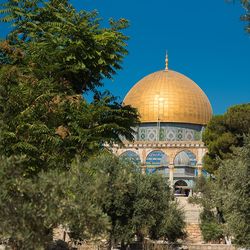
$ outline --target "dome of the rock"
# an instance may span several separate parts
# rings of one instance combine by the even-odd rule
[[[166,56],[166,69],[148,75],[133,86],[124,99],[124,104],[133,106],[139,111],[141,122],[134,127],[134,142],[123,140],[124,144],[113,149],[115,153],[121,157],[130,159],[135,164],[141,167],[142,172],[149,174],[157,173],[169,178],[170,185],[178,196],[188,196],[193,187],[195,177],[208,174],[202,168],[203,158],[207,150],[202,140],[202,135],[205,128],[212,116],[212,110],[211,105],[206,95],[200,87],[192,80],[186,76],[177,72],[168,69],[168,56]]]
[[[142,79],[134,85],[125,97],[124,102],[126,105],[130,105],[138,109],[140,115],[140,119],[142,123],[154,122],[195,124],[206,125],[212,116],[212,109],[209,101],[207,97],[200,87],[193,81],[189,78],[177,72],[167,69],[150,74]]]

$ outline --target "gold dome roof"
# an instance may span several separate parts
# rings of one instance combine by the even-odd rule
[[[198,85],[190,79],[182,74],[167,69],[153,73],[145,77],[132,87],[124,99],[124,104],[133,106],[133,107],[137,108],[141,116],[141,122],[167,122],[188,123],[206,125],[211,118],[212,114],[212,109],[209,101],[206,95]]]

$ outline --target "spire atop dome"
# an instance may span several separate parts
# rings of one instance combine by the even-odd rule
[[[168,71],[168,51],[166,51],[166,56],[165,63],[166,63],[165,67],[165,71]]]

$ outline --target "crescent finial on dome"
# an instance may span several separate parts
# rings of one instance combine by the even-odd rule
[[[168,51],[166,51],[166,56],[165,63],[166,63],[165,67],[165,71],[168,71]]]

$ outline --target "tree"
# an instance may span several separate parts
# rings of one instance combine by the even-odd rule
[[[100,19],[95,11],[91,13],[84,11],[77,12],[75,8],[66,0],[62,1],[56,0],[45,1],[41,0],[33,0],[29,1],[21,0],[16,1],[8,0],[2,6],[1,15],[2,13],[2,21],[11,22],[14,27],[7,37],[11,45],[22,50],[26,55],[25,62],[36,75],[39,79],[47,75],[51,77],[58,82],[70,84],[73,89],[79,93],[88,90],[96,90],[96,87],[102,86],[102,78],[111,78],[121,67],[122,58],[127,54],[127,50],[125,49],[127,37],[121,31],[128,26],[127,20],[122,18],[118,21],[110,20],[110,28],[101,28]]]
[[[158,175],[144,175],[140,173],[134,164],[124,161],[109,153],[105,153],[94,157],[85,162],[80,162],[78,158],[70,167],[68,171],[52,170],[40,173],[34,178],[24,178],[23,175],[26,158],[20,157],[1,158],[2,166],[0,170],[0,187],[2,191],[0,195],[0,237],[10,238],[9,243],[13,249],[45,249],[52,241],[52,229],[60,225],[69,230],[72,239],[79,240],[101,237],[110,239],[110,247],[120,243],[124,248],[134,240],[134,236],[142,237],[149,236],[155,239],[163,238],[170,242],[174,242],[183,236],[184,225],[183,214],[171,198],[170,191],[165,179]]]
[[[27,67],[23,65],[25,56],[21,50],[16,50],[6,42],[1,43],[1,50],[11,64],[3,64],[0,68],[0,118],[3,122],[0,132],[2,137],[0,148],[1,153],[9,156],[13,154],[26,154],[29,158],[29,164],[27,164],[27,173],[35,173],[41,169],[49,169],[57,167],[65,168],[77,154],[84,159],[99,150],[103,149],[104,143],[121,143],[121,136],[131,141],[133,138],[133,128],[138,121],[138,116],[136,110],[129,106],[124,106],[120,103],[110,94],[100,95],[90,104],[85,101],[82,96],[75,93],[71,86],[64,82],[64,85],[52,78],[47,76],[45,71],[43,79],[39,79],[31,72],[27,72]]]
[[[249,22],[248,23],[246,27],[246,30],[249,34],[250,32],[250,4],[249,0],[241,0],[242,5],[246,12],[241,18],[243,21]]]
[[[45,248],[51,240],[51,230],[59,225],[69,228],[72,238],[83,239],[108,233],[112,244],[115,240],[123,245],[128,243],[138,231],[158,237],[168,237],[171,241],[182,235],[183,223],[179,223],[178,229],[174,236],[167,236],[170,220],[163,223],[168,226],[161,232],[155,233],[157,226],[170,211],[178,213],[176,207],[171,203],[170,192],[165,180],[160,176],[142,176],[134,166],[108,154],[97,156],[100,152],[107,151],[105,146],[114,143],[121,143],[121,136],[129,140],[133,140],[133,128],[138,122],[138,115],[136,110],[129,106],[124,106],[109,94],[102,94],[97,91],[104,77],[110,78],[120,66],[123,57],[126,53],[125,44],[126,37],[120,31],[127,25],[127,21],[123,19],[117,22],[111,21],[111,28],[102,28],[98,19],[94,13],[78,12],[66,1],[9,0],[2,8],[3,20],[13,22],[14,28],[0,47],[0,151],[4,166],[0,172],[0,186],[3,191],[0,197],[0,232],[10,238],[12,246],[19,249]],[[138,219],[147,208],[142,208],[143,203],[151,207],[149,223],[145,218],[140,223]],[[94,91],[94,101],[89,103],[80,95],[87,91]],[[147,192],[141,188],[147,187]],[[74,163],[77,157],[78,162]]]
[[[164,209],[164,212],[158,217],[159,221],[151,228],[150,233],[150,237],[153,239],[162,239],[167,242],[170,243],[176,243],[178,239],[183,239],[186,237],[185,228],[186,224],[185,223],[185,218],[184,211],[179,208],[177,203],[172,201],[168,206],[168,210]]]
[[[244,139],[244,134],[249,133],[250,121],[250,104],[240,104],[232,107],[228,109],[226,113],[223,115],[214,116],[211,120],[207,126],[203,135],[203,140],[208,148],[208,152],[204,159],[204,166],[210,173],[214,173],[218,168],[221,160],[231,158],[234,147],[242,147]]]
[[[201,215],[201,227],[204,239],[207,241],[219,241],[222,237],[231,238],[233,243],[242,247],[250,247],[250,229],[249,225],[250,215],[250,199],[249,192],[250,184],[249,180],[250,166],[249,164],[250,160],[250,142],[249,136],[244,138],[243,146],[234,149],[230,158],[228,159],[220,160],[219,167],[213,179],[200,178],[196,183],[195,191],[201,194],[194,196],[191,201],[203,205],[203,212]]]
[[[0,173],[1,193],[0,232],[10,238],[13,248],[24,249],[44,248],[51,239],[51,230],[59,225],[71,228],[77,238],[84,238],[98,235],[105,232],[109,225],[108,218],[102,210],[97,192],[101,193],[99,187],[103,177],[98,171],[93,173],[86,165],[73,164],[76,158],[83,164],[93,155],[107,150],[105,146],[114,143],[121,143],[121,137],[133,140],[133,128],[138,121],[138,115],[135,109],[129,106],[124,106],[108,93],[101,95],[96,88],[102,84],[101,80],[105,77],[111,77],[119,67],[123,57],[126,53],[125,44],[126,37],[120,32],[121,27],[126,27],[126,20],[111,23],[111,28],[101,28],[93,13],[82,12],[78,13],[67,1],[15,1],[9,0],[3,6],[2,14],[7,13],[3,20],[12,22],[14,28],[5,41],[0,44],[0,154],[3,164]],[[89,103],[81,96],[82,92],[88,90],[95,91],[95,97],[93,102]]]
[[[246,29],[245,27],[246,32],[250,33],[250,4],[249,0],[241,0],[238,2],[240,2],[242,6],[245,11],[245,15],[244,13],[241,17],[241,20],[247,22]],[[232,0],[231,0],[227,0],[227,2],[236,2]]]
[[[222,205],[223,213],[234,243],[240,246],[248,248],[250,247],[250,227],[249,223],[250,219],[250,182],[249,178],[250,170],[250,138],[249,136],[245,138],[245,143],[243,147],[234,150],[234,158],[222,161],[218,173],[217,188],[221,187]]]
[[[185,226],[183,213],[172,199],[171,192],[168,183],[164,177],[156,174],[152,175],[145,175],[140,172],[135,164],[125,161],[114,156],[103,155],[88,161],[92,169],[101,169],[103,174],[102,178],[103,186],[102,190],[103,204],[102,202],[103,212],[107,215],[110,220],[111,226],[109,230],[109,248],[119,244],[125,249],[127,245],[131,243],[136,235],[141,244],[143,241],[144,237],[148,236],[153,239],[165,239],[170,242],[174,242],[178,239],[184,237],[184,228]]]
[[[205,242],[220,243],[222,238],[226,235],[225,227],[224,225],[225,221],[223,215],[221,190],[222,189],[217,186],[217,182],[212,178],[208,179],[203,176],[196,179],[195,184],[193,191],[194,191],[194,195],[188,199],[191,203],[195,203],[201,205],[203,209],[200,215],[200,226],[203,238]]]
[[[162,239],[172,243],[176,243],[176,240],[184,237],[184,230],[185,224],[183,211],[179,209],[172,196],[171,191],[169,187],[168,181],[163,176],[156,174],[150,175],[142,175],[138,176],[137,182],[135,202],[135,211],[132,220],[138,240],[143,241],[144,237],[148,236],[152,239]]]
[[[99,193],[101,194],[100,184],[100,179],[96,178],[96,173],[78,161],[75,162],[67,172],[52,170],[45,172],[40,172],[36,178],[23,178],[24,174],[26,161],[25,157],[11,157],[7,158],[1,157],[0,180],[0,186],[1,190],[0,197],[0,237],[9,239],[8,242],[12,249],[24,250],[41,249],[45,249],[53,241],[52,236],[52,230],[60,225],[69,228],[77,227],[79,232],[78,238],[87,238],[100,235],[106,232],[109,225],[108,219],[97,202]]]
[[[249,215],[248,211],[249,205],[247,181],[243,176],[248,174],[248,161],[249,139],[245,139],[245,135],[249,134],[250,120],[250,104],[244,104],[230,107],[227,112],[223,115],[213,117],[209,123],[203,135],[203,140],[208,148],[208,152],[205,157],[204,161],[206,169],[213,174],[211,179],[206,179],[202,178],[197,180],[196,189],[202,195],[193,197],[193,200],[203,206],[203,212],[201,216],[201,227],[203,235],[206,240],[220,240],[221,236],[229,237],[233,237],[235,243],[242,246],[249,244],[249,229],[247,225]],[[241,209],[241,203],[243,206]]]

